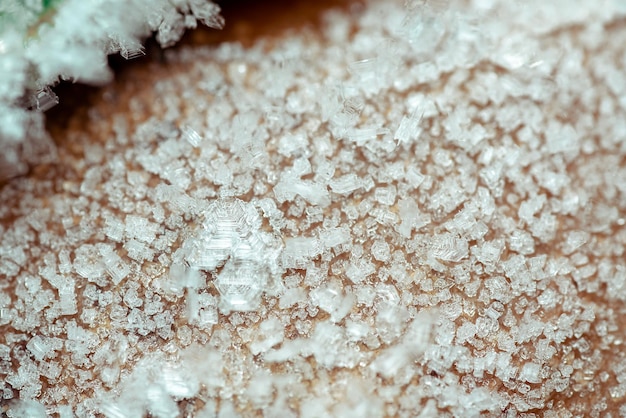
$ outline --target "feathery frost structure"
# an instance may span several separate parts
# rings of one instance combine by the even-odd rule
[[[143,55],[142,41],[155,31],[160,46],[167,47],[178,41],[187,28],[195,28],[198,20],[210,27],[221,28],[223,24],[219,7],[208,0],[64,0],[42,1],[4,0],[0,3],[0,145],[3,150],[0,160],[0,180],[23,174],[29,165],[54,159],[55,150],[44,129],[42,112],[58,103],[58,97],[49,89],[61,79],[86,83],[101,84],[110,80],[111,75],[107,62],[107,55],[118,53],[128,59]]]

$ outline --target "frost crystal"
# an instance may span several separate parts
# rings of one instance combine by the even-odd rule
[[[11,417],[232,417],[236,416],[437,417],[626,416],[626,355],[625,344],[626,292],[626,101],[624,0],[539,1],[359,0],[357,6],[324,11],[319,26],[243,43],[229,41],[167,50],[163,61],[149,55],[129,71],[138,88],[111,85],[62,129],[60,161],[0,186],[0,415]],[[0,34],[0,131],[17,141],[32,121],[12,107],[19,100],[40,111],[57,101],[42,84],[29,87],[41,93],[31,101],[22,96],[23,74],[57,74],[59,60],[69,65],[61,73],[71,78],[75,64],[86,70],[98,62],[62,41],[66,55],[40,48],[53,39],[46,23],[28,45]],[[85,46],[93,44],[108,21],[126,27],[125,19],[80,19],[98,3],[102,12],[120,16],[113,4],[145,5],[156,12],[125,16],[131,21],[144,21],[161,42],[170,43],[199,18],[215,26],[212,4],[205,0],[0,0],[0,24],[7,5],[28,5],[37,16],[42,4],[72,4],[74,26],[95,29]],[[129,58],[142,52],[135,33],[106,41]],[[23,151],[42,152],[18,142],[0,155],[0,172]],[[46,69],[15,58],[15,52],[34,47]]]
[[[191,272],[200,271],[208,272],[213,276],[215,285],[221,296],[220,308],[226,311],[243,311],[255,309],[259,302],[262,293],[278,270],[277,260],[281,248],[275,236],[261,230],[262,221],[255,206],[238,199],[221,199],[212,202],[203,214],[201,222],[195,232],[184,241],[182,248],[183,261],[187,268],[187,278]],[[179,269],[178,264],[173,264],[172,268]]]

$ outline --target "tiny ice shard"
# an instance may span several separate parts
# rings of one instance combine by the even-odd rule
[[[212,202],[204,214],[204,218],[195,233],[186,239],[179,254],[183,260],[174,260],[172,268],[179,266],[181,261],[189,271],[205,271],[213,276],[215,286],[220,294],[220,307],[224,312],[253,310],[259,305],[261,295],[270,282],[270,278],[278,272],[279,266],[277,260],[281,250],[280,240],[272,234],[261,229],[262,221],[256,208],[252,204],[236,199],[222,199]]]

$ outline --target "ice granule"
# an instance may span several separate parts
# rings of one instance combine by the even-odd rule
[[[320,254],[321,249],[319,239],[312,237],[293,237],[285,240],[285,247],[282,256],[284,267],[295,267],[302,266],[309,260]]]
[[[27,348],[35,358],[40,361],[44,359],[48,354],[52,348],[47,341],[42,337],[36,334],[27,344]]]
[[[241,240],[248,239],[252,230],[258,229],[261,222],[255,209],[245,205],[241,200],[225,201],[217,200],[210,205],[205,212],[202,222],[195,235],[186,240],[183,246],[185,253],[185,260],[189,266],[199,269],[213,270],[224,263],[230,255],[233,249]]]
[[[385,262],[389,260],[391,255],[390,248],[386,241],[378,240],[374,242],[371,248],[372,254],[376,260]]]
[[[468,255],[468,242],[457,236],[450,234],[442,234],[434,237],[431,246],[432,255],[436,258],[444,261],[457,262],[464,258]]]
[[[519,375],[519,380],[526,381],[530,383],[539,383],[542,381],[542,377],[540,376],[541,370],[541,365],[537,363],[533,362],[528,362],[523,365]]]
[[[396,188],[393,186],[389,186],[387,187],[381,187],[376,189],[374,194],[377,201],[383,205],[390,206],[394,204],[396,199]]]
[[[332,191],[336,193],[344,195],[348,195],[362,187],[362,181],[353,173],[347,174],[337,178],[332,179],[329,184]]]
[[[615,365],[616,384],[600,370],[619,336],[620,303],[626,279],[619,262],[625,238],[622,215],[623,100],[617,94],[624,86],[616,57],[624,36],[611,2],[563,7],[533,7],[484,0],[473,2],[364,2],[355,14],[337,11],[320,38],[296,32],[250,48],[228,42],[215,47],[166,51],[166,59],[178,68],[132,98],[124,115],[114,115],[112,138],[94,145],[77,134],[71,154],[84,150],[83,166],[68,178],[54,165],[52,186],[28,176],[1,189],[9,203],[0,210],[9,222],[0,227],[0,272],[19,285],[0,294],[0,323],[11,331],[0,334],[8,349],[0,363],[13,367],[0,395],[60,399],[76,407],[76,415],[97,414],[89,397],[108,390],[120,395],[102,399],[102,412],[111,417],[185,414],[230,415],[252,408],[265,415],[404,416],[477,416],[545,411],[557,392],[563,408],[617,403],[623,394],[621,366]],[[151,21],[164,40],[172,39],[191,19],[156,15]],[[97,109],[86,116],[98,132],[108,132],[108,118]],[[132,39],[111,39],[128,58],[140,51]],[[75,386],[51,382],[67,372],[75,376]],[[50,357],[67,350],[68,361],[61,365]],[[178,2],[184,15],[200,2]],[[177,370],[164,377],[164,366]],[[45,412],[57,413],[51,401]],[[616,309],[597,309],[608,302]]]

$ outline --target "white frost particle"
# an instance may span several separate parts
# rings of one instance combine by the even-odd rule
[[[51,350],[51,346],[45,341],[43,337],[36,335],[27,343],[27,348],[35,358],[40,361],[44,359]]]
[[[159,418],[165,418],[175,416],[178,412],[178,406],[174,400],[164,392],[163,388],[159,385],[151,384],[146,389],[147,408],[150,413],[150,415]]]
[[[214,283],[221,296],[220,308],[226,312],[235,311],[246,311],[256,309],[261,295],[266,288],[271,275],[279,270],[277,259],[281,250],[279,242],[268,234],[260,230],[261,219],[255,206],[237,199],[227,199],[213,201],[202,215],[201,223],[185,241],[176,256],[185,260],[174,261],[170,267],[170,279],[163,284],[177,294],[184,288],[197,289],[202,285],[201,272],[216,273],[217,268],[222,267],[216,278]],[[208,325],[212,322],[212,308],[201,310],[194,305],[191,311],[193,321],[202,321]]]
[[[346,271],[346,275],[352,282],[356,284],[360,284],[376,271],[374,265],[370,262],[366,260],[362,259],[358,259],[351,262],[348,267]]]
[[[189,126],[184,126],[181,131],[182,137],[194,147],[198,147],[202,141],[202,137],[196,130]]]
[[[431,222],[430,216],[426,214],[421,213],[417,204],[414,200],[409,198],[399,200],[398,207],[401,223],[396,228],[399,233],[406,238],[410,237],[414,229],[418,230]]]
[[[269,318],[261,323],[259,326],[258,331],[255,335],[254,339],[250,345],[250,349],[253,354],[256,355],[267,352],[270,349],[283,341],[284,335],[284,327],[280,321],[276,318]]]
[[[193,379],[189,379],[189,371],[179,365],[169,364],[161,369],[161,381],[167,394],[177,399],[185,398],[189,398],[195,395],[199,389],[198,383]]]
[[[205,212],[203,220],[195,235],[186,240],[183,246],[187,263],[194,268],[199,269],[213,270],[224,263],[240,240],[248,239],[250,232],[260,226],[260,218],[253,207],[249,207],[239,200],[235,200],[231,202],[218,200],[212,203]]]
[[[328,191],[325,185],[309,181],[295,181],[291,184],[285,186],[290,188],[295,193],[299,195],[312,204],[324,207],[330,205],[330,200]]]
[[[566,241],[563,246],[563,252],[567,255],[571,254],[585,244],[589,239],[589,234],[585,231],[570,231],[566,236]]]
[[[456,339],[459,344],[463,344],[468,340],[474,337],[476,333],[476,326],[470,322],[466,322],[458,328],[456,334]]]
[[[376,200],[383,205],[390,206],[394,204],[396,199],[396,190],[395,186],[390,186],[386,187],[376,188],[374,195]]]
[[[312,237],[293,237],[285,240],[285,247],[282,255],[283,265],[286,267],[295,267],[302,266],[311,259],[320,254],[321,249],[319,239]]]
[[[532,226],[534,216],[541,210],[546,201],[546,195],[540,195],[532,198],[523,202],[520,206],[518,212],[519,218],[528,224]]]
[[[101,246],[99,250],[106,271],[111,277],[114,285],[117,285],[129,275],[130,271],[130,267],[118,256],[110,246]]]
[[[220,308],[226,312],[233,311],[246,311],[256,309],[260,301],[261,293],[265,290],[268,280],[268,273],[265,266],[251,261],[237,261],[229,260],[217,277],[215,281],[215,285],[220,294],[221,298]]]
[[[332,285],[331,285],[315,289],[310,292],[310,299],[313,304],[329,314],[332,322],[339,322],[349,313],[353,306],[355,298],[352,294],[344,295],[341,289],[338,286]]]
[[[340,177],[331,179],[329,183],[331,190],[336,193],[344,195],[349,195],[363,186],[362,180],[355,174],[351,173]]]
[[[374,242],[371,248],[372,254],[376,260],[385,262],[389,260],[391,255],[390,246],[384,241],[378,240]]]
[[[47,418],[46,408],[40,403],[36,401],[32,400],[19,400],[10,406],[6,412],[8,418],[19,418],[23,417],[34,418]]]
[[[541,365],[537,363],[532,362],[528,362],[522,366],[519,376],[519,380],[524,381],[531,383],[541,383],[542,379],[540,375],[541,371]]]
[[[457,236],[450,234],[442,234],[434,237],[431,246],[431,252],[434,257],[443,261],[458,262],[468,256],[468,245],[467,241]]]
[[[78,275],[89,280],[94,280],[102,277],[105,271],[105,268],[98,250],[94,245],[83,245],[75,251],[73,267]]]
[[[320,232],[320,240],[322,244],[325,248],[334,248],[338,246],[349,242],[351,238],[350,232],[347,228],[343,227],[339,228],[326,229]]]

